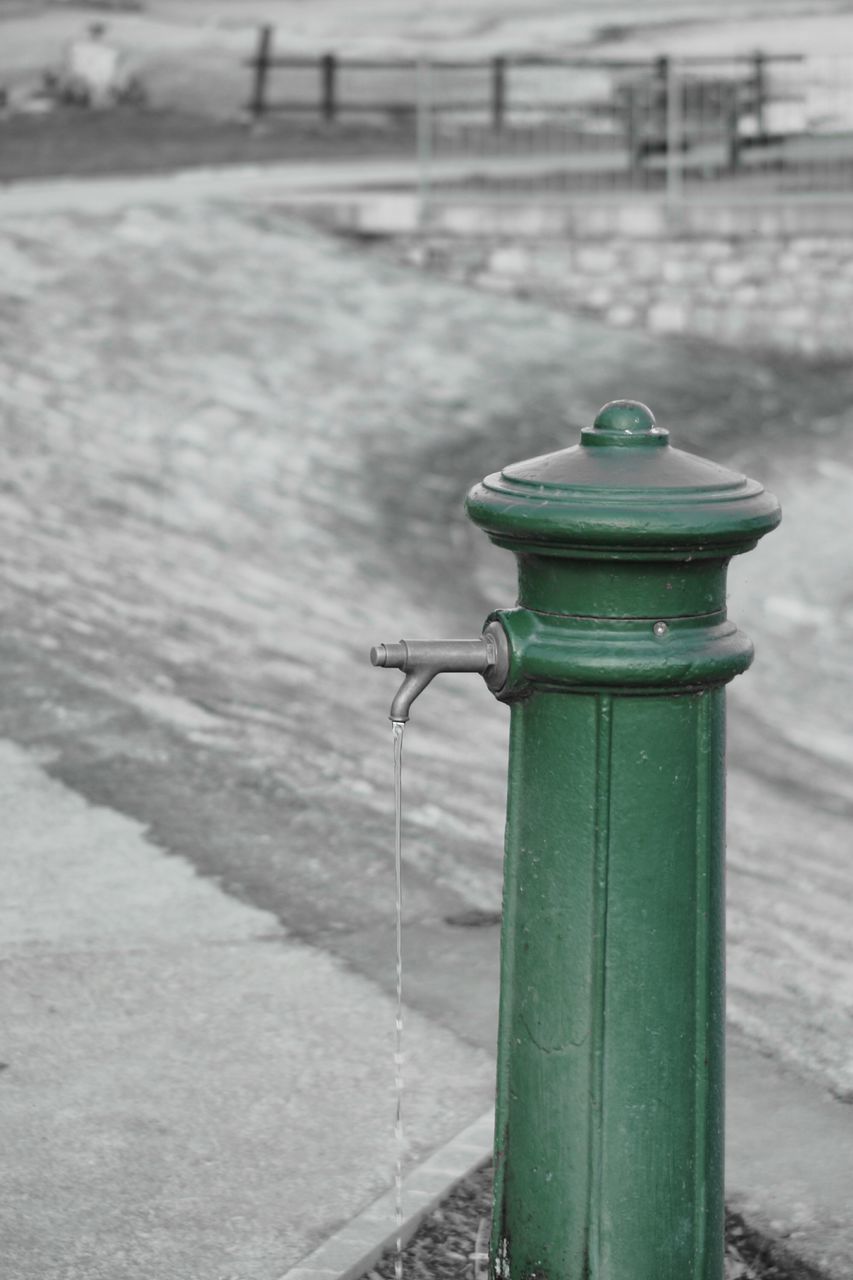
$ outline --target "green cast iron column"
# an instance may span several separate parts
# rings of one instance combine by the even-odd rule
[[[519,607],[496,614],[510,641],[509,675],[499,696],[512,704],[506,847],[495,1155],[496,1180],[491,1263],[495,1280],[721,1280],[723,1272],[724,804],[724,684],[750,664],[752,645],[725,616],[725,571],[730,556],[747,550],[779,521],[778,503],[759,484],[674,448],[642,404],[614,401],[570,449],[509,467],[472,490],[467,507],[472,519],[519,558]]]

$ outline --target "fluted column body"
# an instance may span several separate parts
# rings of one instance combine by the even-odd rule
[[[724,685],[751,662],[751,644],[725,616],[725,572],[730,555],[747,549],[779,519],[776,501],[756,483],[671,448],[645,407],[621,401],[605,408],[575,448],[505,469],[469,494],[469,514],[498,543],[519,555],[519,606],[496,614],[510,642],[509,675],[501,695],[511,706],[495,1154],[495,1196],[491,1264],[495,1280],[721,1280],[723,1271],[724,805]]]

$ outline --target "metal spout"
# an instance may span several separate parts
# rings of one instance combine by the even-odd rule
[[[470,672],[482,674],[493,691],[499,690],[506,681],[509,663],[509,650],[505,631],[498,621],[491,621],[479,638],[469,640],[401,641],[397,643],[378,645],[370,650],[370,662],[375,666],[399,668],[406,673],[406,677],[393,698],[389,715],[391,721],[406,722],[413,702],[437,674],[444,672]]]

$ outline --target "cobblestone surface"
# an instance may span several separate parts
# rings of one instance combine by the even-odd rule
[[[851,336],[847,318],[853,293],[853,242],[849,235],[806,236],[787,234],[780,229],[760,235],[666,236],[658,238],[615,236],[600,244],[569,241],[490,242],[486,237],[470,240],[437,237],[426,252],[420,243],[410,246],[410,256],[489,292],[512,293],[540,299],[603,320],[617,328],[640,328],[657,335],[683,334],[768,351],[793,352],[813,358],[847,358],[851,352]]]
[[[608,328],[506,298],[491,298],[378,261],[266,212],[201,206],[10,218],[0,228],[0,385],[2,602],[0,732],[38,749],[55,774],[90,797],[140,818],[162,846],[184,854],[231,892],[275,912],[293,932],[337,952],[387,985],[393,982],[390,744],[385,717],[395,680],[367,665],[368,645],[400,635],[476,634],[489,608],[512,601],[510,569],[460,517],[465,486],[509,459],[569,443],[602,401],[624,394],[650,401],[681,443],[733,461],[775,483],[787,508],[786,524],[734,572],[734,613],[758,641],[757,669],[735,687],[732,719],[730,1016],[757,1042],[844,1098],[853,1090],[850,1038],[853,968],[849,945],[850,711],[838,696],[849,635],[849,378]],[[498,907],[505,763],[505,713],[475,680],[442,679],[416,707],[406,746],[407,918],[414,943],[409,995],[470,1039],[492,1045],[496,974],[476,931],[445,926],[449,914]]]

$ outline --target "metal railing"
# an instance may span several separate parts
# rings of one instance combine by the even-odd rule
[[[276,53],[272,27],[263,27],[251,65],[253,77],[249,108],[253,120],[276,116],[291,130],[312,129],[314,136],[346,136],[350,157],[365,151],[418,157],[419,188],[433,198],[477,190],[504,197],[535,192],[565,195],[658,191],[673,201],[696,192],[736,188],[741,195],[853,189],[853,58],[749,53],[738,56],[614,60],[503,55],[479,60],[417,59],[347,59],[328,53],[314,59]]]

